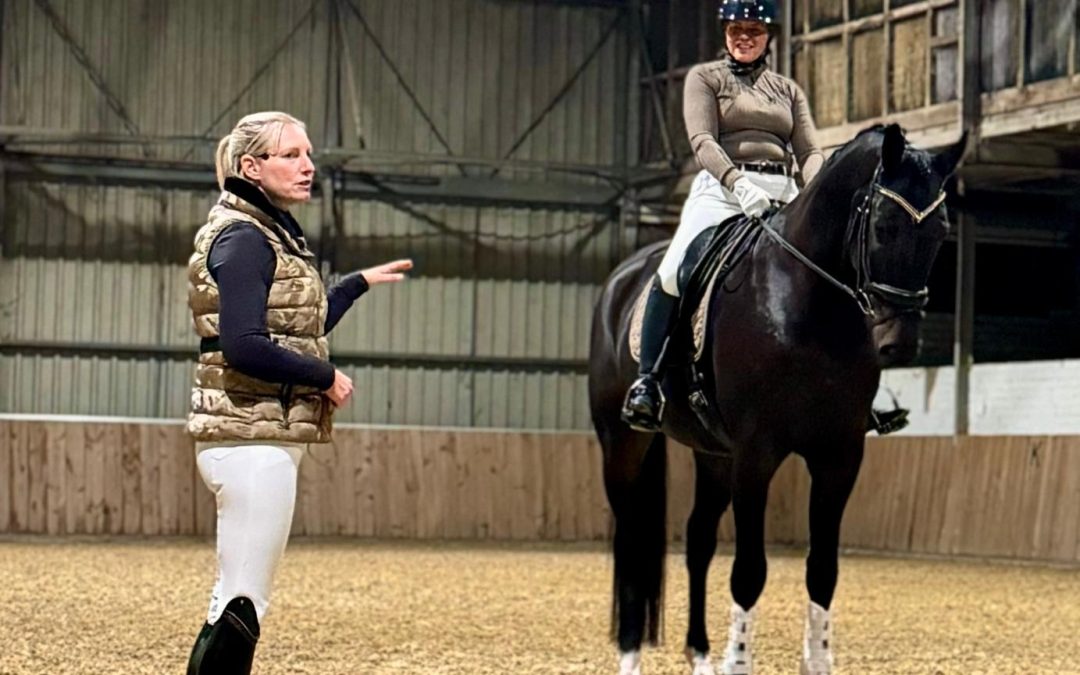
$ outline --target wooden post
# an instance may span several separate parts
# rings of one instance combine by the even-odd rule
[[[968,164],[977,158],[981,117],[981,59],[982,27],[980,12],[983,4],[981,0],[962,0],[962,33],[960,37],[962,62],[961,81],[961,128],[969,132],[969,147],[973,149],[974,157],[968,157]]]
[[[961,210],[957,217],[958,226],[956,296],[954,324],[954,367],[955,371],[954,432],[957,436],[967,435],[970,429],[969,408],[970,372],[973,359],[975,262],[975,225],[973,217]]]
[[[635,45],[640,56],[640,63],[645,69],[645,76],[648,81],[653,112],[657,120],[657,128],[659,129],[667,160],[672,164],[677,160],[668,125],[668,116],[665,111],[658,87],[658,81],[661,76],[656,74],[652,66],[647,40],[645,35],[640,4],[635,7],[631,7],[632,17],[633,34],[637,41]]]
[[[678,52],[680,17],[680,0],[669,0],[668,15],[668,35],[665,90],[666,98],[665,121],[674,126],[678,104],[677,77],[675,71],[678,66],[679,50]],[[668,133],[672,133],[672,127],[668,127]],[[676,154],[673,147],[673,156]]]
[[[1017,60],[1017,73],[1016,86],[1021,89],[1026,83],[1027,43],[1027,29],[1028,25],[1027,10],[1028,0],[1019,0],[1018,4],[1017,25],[1017,43],[1018,47]]]
[[[881,114],[886,116],[890,111],[891,76],[892,56],[892,42],[890,14],[891,13],[890,0],[883,0],[882,38],[883,42],[882,51],[882,91]]]
[[[1077,74],[1077,47],[1078,33],[1080,33],[1080,8],[1074,4],[1073,11],[1073,17],[1066,17],[1071,20],[1071,25],[1076,26],[1076,30],[1070,30],[1069,35],[1067,51],[1067,64],[1066,71],[1069,76],[1073,76]]]
[[[793,6],[796,0],[790,0],[782,4],[781,29],[781,43],[779,48],[780,58],[780,66],[782,74],[793,79],[794,67],[794,51],[792,47],[793,24],[794,18],[794,11]]]
[[[958,221],[956,296],[954,322],[954,364],[956,381],[954,403],[955,435],[960,436],[969,434],[969,395],[970,371],[973,359],[975,276],[975,223],[971,214],[960,211]],[[981,22],[980,18],[981,0],[963,0],[962,9],[963,32],[961,37],[963,53],[961,117],[961,127],[969,132],[969,147],[973,148],[968,159],[969,165],[978,161],[978,154],[981,108]],[[967,197],[966,183],[962,175],[958,183],[958,191],[961,197]]]
[[[846,124],[851,118],[852,93],[851,72],[851,44],[852,40],[850,26],[850,2],[844,0],[842,4],[842,15],[843,31],[841,39],[844,63],[843,68],[844,75],[843,80],[843,101],[844,101],[841,124]]]
[[[641,0],[631,0],[623,13],[626,33],[625,52],[620,54],[619,79],[625,83],[626,93],[620,97],[625,113],[617,125],[617,138],[616,147],[617,161],[622,169],[624,181],[629,181],[632,170],[646,161],[639,144],[642,115],[641,82],[642,65],[638,46],[643,42],[640,33]],[[636,230],[636,222],[638,214],[636,198],[629,198],[635,192],[627,187],[619,203],[619,218],[612,246],[612,265],[621,261],[627,248],[627,233]]]
[[[924,97],[922,105],[924,108],[932,104],[933,100],[934,64],[934,55],[932,46],[934,42],[935,26],[935,11],[932,7],[927,9],[925,17],[926,25],[926,37],[924,45],[925,65],[924,92],[923,90]]]
[[[698,0],[698,39],[697,58],[698,62],[712,61],[715,57],[715,32],[717,12],[716,10],[717,4],[708,0]]]

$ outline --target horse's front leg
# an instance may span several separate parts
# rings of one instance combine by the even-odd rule
[[[714,675],[715,671],[709,658],[710,646],[706,625],[706,591],[708,571],[716,549],[718,524],[731,499],[730,490],[731,459],[695,451],[695,491],[694,506],[687,525],[686,563],[689,580],[689,619],[686,643],[686,654],[692,668],[692,675]]]
[[[831,675],[833,666],[832,639],[833,624],[830,609],[838,577],[838,560],[840,531],[843,512],[857,477],[863,454],[863,441],[860,439],[849,444],[849,449],[835,454],[830,453],[827,460],[809,460],[808,465],[811,478],[810,510],[809,519],[810,549],[806,566],[806,582],[809,598],[800,675]]]
[[[752,671],[752,646],[754,615],[753,609],[764,588],[767,571],[764,541],[764,524],[769,485],[780,461],[769,448],[753,447],[738,452],[734,464],[732,487],[736,537],[736,550],[731,575],[732,606],[728,640],[721,668],[723,675],[750,675]]]

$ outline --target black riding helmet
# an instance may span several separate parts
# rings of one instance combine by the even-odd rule
[[[718,17],[721,22],[743,20],[760,21],[770,26],[778,25],[780,17],[777,0],[721,0]]]
[[[729,61],[729,66],[733,72],[739,75],[751,72],[766,62],[771,52],[771,41],[776,37],[779,27],[779,11],[776,0],[721,0],[718,15],[719,32],[723,36],[727,22],[735,21],[759,21],[766,25],[769,35],[770,43],[757,61],[747,64],[738,62],[727,52],[726,45],[720,50],[722,55],[726,54]]]

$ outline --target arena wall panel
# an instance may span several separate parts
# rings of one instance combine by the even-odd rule
[[[599,447],[591,434],[349,425],[336,430],[334,444],[313,447],[301,465],[293,534],[413,539],[604,540],[611,535],[611,520],[604,492]],[[891,552],[956,556],[981,556],[1073,562],[1080,561],[1080,436],[1014,436],[1006,437],[902,437],[869,439],[862,471],[844,518],[842,546]],[[214,500],[197,475],[193,445],[178,422],[37,419],[11,416],[0,419],[0,534],[211,535],[215,518]],[[766,523],[768,542],[799,546],[807,542],[807,505],[811,485],[801,460],[791,457],[774,477]],[[669,534],[680,541],[693,500],[693,462],[686,447],[669,447]],[[720,524],[721,541],[734,541],[730,512]]]

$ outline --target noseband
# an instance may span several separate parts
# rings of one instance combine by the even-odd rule
[[[856,283],[854,289],[838,280],[812,261],[775,230],[762,224],[763,229],[787,251],[816,273],[851,297],[866,316],[875,317],[871,296],[877,297],[885,304],[897,308],[899,314],[920,312],[928,302],[928,287],[914,291],[872,281],[868,240],[871,211],[870,199],[876,191],[900,206],[916,224],[921,223],[942,205],[946,197],[945,191],[941,190],[936,198],[926,209],[919,211],[900,195],[879,184],[881,169],[879,165],[869,185],[861,189],[862,196],[849,218],[845,241],[855,241],[854,259],[852,263],[856,272]]]

